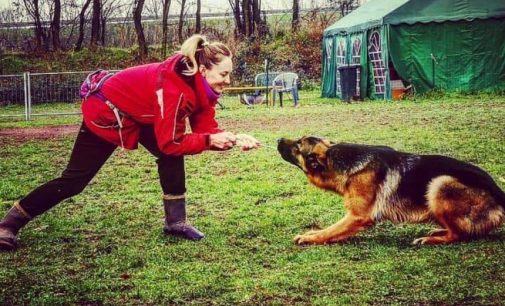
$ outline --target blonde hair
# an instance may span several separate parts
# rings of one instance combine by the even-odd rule
[[[179,52],[184,55],[184,59],[188,69],[182,72],[186,75],[194,75],[198,70],[200,65],[204,65],[207,69],[211,69],[211,66],[217,64],[222,61],[223,57],[232,57],[232,54],[229,48],[224,44],[220,42],[209,42],[205,36],[198,34],[194,34],[183,43]]]

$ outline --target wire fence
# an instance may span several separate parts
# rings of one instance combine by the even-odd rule
[[[10,118],[14,117],[23,118],[29,120],[36,116],[54,116],[77,115],[81,114],[78,105],[81,100],[79,93],[80,86],[85,78],[92,71],[79,71],[77,72],[39,73],[25,72],[21,74],[7,75],[0,75],[0,118]],[[244,105],[243,95],[254,94],[254,90],[237,93],[231,92],[225,92],[218,102],[221,109],[230,109],[242,107],[255,107],[259,105]],[[282,98],[282,102],[277,95],[275,100],[270,97],[264,100],[262,104],[274,107],[294,105],[293,96],[285,92]],[[320,91],[318,87],[313,87],[301,88],[299,92],[299,103],[303,103],[320,97]],[[62,104],[69,104],[68,107],[61,107]],[[251,79],[251,85],[254,85],[254,79]],[[270,100],[270,104],[266,103]]]
[[[24,113],[14,113],[12,112],[0,113],[0,117],[23,117],[24,115],[25,120],[30,120],[32,116],[59,115],[66,115],[79,114],[79,112],[60,112],[38,113],[33,111],[33,107],[47,103],[73,103],[80,101],[79,90],[81,84],[90,71],[82,71],[78,72],[39,73],[26,72],[21,74],[11,75],[0,75],[0,109],[10,106],[20,105],[24,105]]]

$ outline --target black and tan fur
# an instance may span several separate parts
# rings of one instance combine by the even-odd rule
[[[320,188],[330,190],[343,196],[346,215],[336,223],[322,230],[313,230],[294,238],[296,244],[325,244],[344,240],[382,220],[389,220],[396,223],[404,222],[415,223],[432,221],[441,226],[423,237],[415,239],[413,244],[446,244],[484,235],[500,226],[505,218],[505,194],[485,171],[468,163],[441,155],[418,155],[400,152],[385,146],[376,146],[342,143],[337,144],[315,137],[304,137],[298,140],[280,139],[277,147],[283,159],[299,167],[305,174],[311,183]]]

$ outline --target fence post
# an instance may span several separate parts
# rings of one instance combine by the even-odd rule
[[[28,105],[29,101],[28,103],[28,77],[27,72],[24,72],[23,75],[23,82],[24,100],[24,104],[25,120],[27,121],[29,120]]]
[[[264,67],[266,75],[266,96],[267,106],[269,106],[269,71],[269,60],[267,57],[264,61]]]
[[[26,72],[27,76],[27,88],[28,106],[28,119],[26,120],[31,120],[32,110],[32,105],[31,88],[31,77],[30,72]]]

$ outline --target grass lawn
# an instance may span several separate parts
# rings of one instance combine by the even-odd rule
[[[144,149],[128,152],[117,151],[83,193],[62,203],[30,223],[20,234],[20,248],[16,253],[0,253],[0,301],[6,305],[55,305],[59,304],[100,305],[234,304],[389,305],[501,305],[505,299],[505,227],[485,238],[467,243],[435,247],[411,245],[412,240],[428,232],[434,225],[397,225],[382,223],[344,243],[325,246],[298,247],[292,243],[292,237],[313,227],[330,225],[343,215],[342,199],[337,195],[319,190],[309,184],[300,171],[282,160],[274,149],[266,147],[245,153],[235,149],[223,153],[210,152],[186,158],[189,220],[207,235],[198,243],[163,237],[161,195],[154,158]],[[277,138],[316,134],[337,141],[388,145],[400,150],[422,153],[446,154],[476,164],[485,169],[505,188],[505,96],[482,96],[435,97],[399,102],[367,102],[344,104],[333,100],[317,99],[298,108],[232,107],[216,111],[221,126],[230,131],[250,133],[269,146],[275,146]],[[72,148],[73,134],[57,139],[18,141],[0,138],[0,211],[3,215],[15,201],[37,186],[61,173]],[[80,123],[79,116],[39,117],[30,122],[0,119],[0,128]]]

